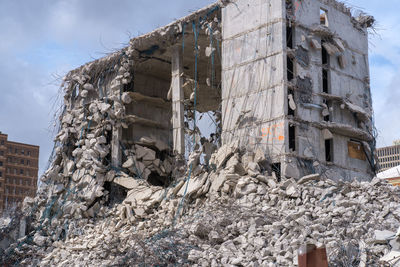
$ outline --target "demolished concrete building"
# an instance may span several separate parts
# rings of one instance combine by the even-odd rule
[[[35,200],[27,199],[24,206],[29,208],[35,230],[29,225],[23,229],[20,242],[24,244],[32,239],[36,247],[55,246],[54,254],[61,250],[60,240],[83,237],[82,227],[101,232],[112,224],[117,230],[126,224],[133,225],[137,231],[149,228],[150,219],[158,209],[166,214],[159,226],[148,231],[155,236],[162,227],[174,226],[186,196],[200,205],[204,196],[213,201],[224,196],[236,196],[245,207],[263,202],[273,205],[283,196],[282,211],[295,202],[300,210],[302,196],[307,199],[323,199],[338,194],[339,201],[344,193],[348,199],[357,194],[339,190],[341,181],[371,181],[375,168],[375,142],[368,67],[368,28],[374,22],[371,16],[353,17],[348,8],[335,0],[303,0],[299,1],[269,0],[237,0],[218,2],[150,33],[131,39],[128,47],[76,69],[67,74],[63,82],[64,104],[49,168],[41,179],[42,185]],[[197,122],[201,115],[209,112],[216,129],[211,140],[205,140]],[[320,189],[299,190],[299,184],[317,182]],[[296,244],[288,256],[278,260],[284,265],[292,262]],[[7,253],[23,254],[19,244],[8,249]],[[44,258],[43,265],[60,263],[61,259]],[[319,180],[332,179],[339,183],[332,191],[332,183]],[[396,219],[384,224],[393,231]],[[308,240],[310,234],[304,233],[298,243]],[[335,237],[330,236],[331,246],[337,246]],[[323,235],[319,226],[315,236]],[[201,158],[202,151],[206,153],[203,164]],[[362,234],[347,233],[353,238]],[[277,258],[274,254],[263,262]],[[376,222],[382,223],[377,213]],[[333,208],[324,202],[324,208]],[[275,215],[284,221],[285,216]]]
[[[192,147],[199,142],[200,133],[196,123],[196,113],[214,112],[219,146],[236,142],[236,146],[258,150],[267,157],[276,173],[286,177],[299,178],[317,171],[337,180],[372,179],[375,169],[375,142],[369,81],[367,25],[364,18],[352,18],[349,8],[335,1],[304,0],[300,1],[260,0],[252,2],[242,0],[220,5],[214,4],[148,34],[132,39],[129,46],[111,55],[87,64],[67,75],[64,86],[66,105],[62,119],[64,127],[57,140],[64,144],[74,138],[75,147],[105,144],[112,153],[106,165],[116,168],[138,166],[139,172],[160,186],[169,174],[171,162],[165,160],[150,167],[150,162],[157,159],[152,151],[140,163],[130,161],[123,166],[132,145],[141,148],[148,140],[157,151],[157,158],[165,149],[181,155],[185,154],[185,136],[195,137]],[[104,141],[85,145],[79,134],[94,131],[91,139],[106,136]],[[72,156],[72,148],[66,155],[75,157],[83,151],[77,149]],[[107,127],[101,121],[113,120]],[[103,150],[102,160],[108,150]]]

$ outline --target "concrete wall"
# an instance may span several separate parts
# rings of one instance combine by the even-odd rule
[[[285,114],[284,100],[285,96],[284,76],[286,68],[285,63],[283,34],[285,25],[284,16],[284,0],[237,0],[222,9],[222,33],[223,37],[222,48],[222,140],[223,144],[239,139],[241,146],[261,147],[278,162],[279,156],[285,153],[285,132],[286,126],[284,118]]]
[[[294,48],[301,46],[307,50],[310,58],[310,66],[305,66],[296,62],[295,67],[295,75],[312,79],[312,104],[322,105],[324,99],[317,94],[322,93],[322,61],[321,50],[313,49],[310,45],[311,38],[321,43],[321,38],[312,34],[311,30],[320,24],[320,8],[327,10],[328,18],[328,29],[342,40],[346,48],[343,54],[347,65],[342,69],[336,56],[330,56],[329,67],[330,94],[341,97],[366,110],[372,109],[368,79],[369,75],[368,56],[368,37],[366,31],[361,31],[355,28],[348,13],[343,8],[337,9],[334,1],[303,0],[295,15]],[[372,176],[370,162],[349,157],[348,146],[351,137],[334,134],[333,138],[334,150],[332,163],[325,163],[325,141],[322,135],[322,130],[311,125],[302,124],[296,127],[296,138],[297,150],[295,154],[301,159],[309,159],[314,162],[319,162],[315,170],[324,173],[327,177],[335,179],[351,180],[355,178],[368,181]],[[295,93],[295,101],[297,105],[296,115],[301,121],[318,122],[323,122],[322,109],[302,103],[299,93]],[[330,115],[331,121],[348,125],[358,129],[358,121],[349,110],[340,108],[340,103],[333,101],[332,106],[333,110]],[[301,176],[307,174],[307,170],[299,166],[299,170],[293,171],[291,166],[286,165],[299,165],[294,157],[288,157],[283,164],[283,170],[290,169],[288,173],[294,173]],[[323,169],[329,169],[328,173]]]

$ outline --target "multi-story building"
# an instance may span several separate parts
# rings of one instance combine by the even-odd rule
[[[39,146],[32,145],[8,141],[8,136],[0,132],[0,210],[20,204],[26,196],[34,197],[37,189],[38,169]]]
[[[379,172],[381,172],[397,166],[400,165],[400,145],[395,145],[391,146],[379,148],[377,150],[378,159],[380,168],[379,167]]]
[[[197,133],[196,113],[215,112],[217,125],[215,136],[219,137],[220,144],[264,153],[278,175],[297,179],[305,175],[319,173],[325,177],[337,180],[370,180],[375,174],[375,143],[368,59],[368,28],[374,24],[373,17],[362,14],[357,17],[352,16],[351,10],[338,0],[232,0],[218,2],[152,32],[132,39],[129,46],[104,58],[97,60],[70,72],[66,77],[65,90],[66,107],[63,122],[71,124],[73,115],[78,113],[71,110],[87,106],[94,101],[117,101],[119,107],[125,106],[125,128],[122,123],[115,123],[106,135],[110,137],[112,166],[122,166],[122,144],[140,143],[142,137],[147,136],[171,145],[176,153],[185,155],[187,140]],[[122,101],[122,94],[128,94],[133,101]],[[60,133],[65,143],[69,135]],[[81,129],[87,129],[85,121]]]

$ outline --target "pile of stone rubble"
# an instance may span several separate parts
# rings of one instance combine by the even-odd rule
[[[200,165],[196,156],[191,155],[192,172],[187,182],[188,173],[177,179],[168,188],[149,184],[145,179],[134,178],[125,172],[112,170],[107,172],[104,177],[117,187],[123,196],[120,202],[107,202],[103,195],[93,206],[85,206],[86,196],[80,192],[72,198],[66,197],[62,207],[49,206],[45,198],[54,199],[57,191],[45,191],[34,199],[25,199],[24,212],[32,215],[35,219],[31,226],[32,231],[5,250],[2,256],[3,262],[42,266],[103,265],[196,266],[293,266],[297,264],[297,250],[302,244],[309,243],[326,246],[331,266],[376,266],[382,263],[380,259],[388,261],[399,253],[400,243],[397,239],[396,231],[400,224],[400,189],[387,184],[375,178],[372,182],[332,182],[315,173],[299,180],[276,178],[275,173],[263,170],[260,166],[266,160],[261,153],[240,152],[233,144],[222,147],[211,156],[210,167]],[[97,186],[88,182],[79,186],[82,192],[90,191]],[[111,197],[112,193],[104,189],[101,194]],[[95,179],[89,174],[85,174],[88,178],[81,179]],[[70,171],[66,170],[66,175],[73,175]]]

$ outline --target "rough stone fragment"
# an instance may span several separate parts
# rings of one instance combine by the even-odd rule
[[[128,189],[133,189],[139,186],[140,184],[137,179],[135,179],[131,177],[126,177],[120,176],[122,177],[116,177],[113,182],[122,186]]]
[[[320,179],[320,174],[313,174],[305,176],[304,176],[298,180],[297,184],[302,184],[306,183],[310,181],[319,181]]]

